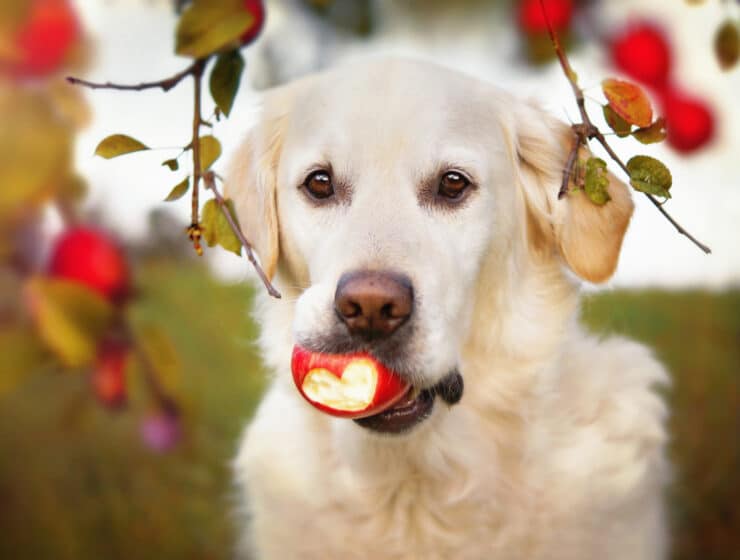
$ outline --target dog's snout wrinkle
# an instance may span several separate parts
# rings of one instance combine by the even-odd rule
[[[359,271],[343,274],[338,283],[335,295],[335,307],[337,314],[353,336],[369,339],[385,338],[389,336],[408,320],[413,310],[413,291],[411,282],[406,276],[396,273],[384,271]]]

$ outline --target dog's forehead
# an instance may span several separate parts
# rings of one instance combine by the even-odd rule
[[[337,140],[346,145],[356,142],[382,143],[390,137],[407,139],[418,145],[427,142],[437,142],[446,136],[472,136],[483,129],[482,124],[489,121],[496,107],[490,96],[497,94],[494,87],[460,73],[430,63],[400,59],[382,59],[374,61],[343,66],[316,76],[309,86],[298,92],[293,106],[291,122],[292,132],[304,139],[311,138],[321,142]]]

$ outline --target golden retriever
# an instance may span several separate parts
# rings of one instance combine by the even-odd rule
[[[227,185],[242,225],[283,296],[280,301],[263,294],[257,306],[263,357],[274,378],[243,440],[234,466],[245,508],[243,552],[260,559],[476,559],[641,560],[665,557],[666,539],[662,495],[668,471],[665,456],[665,407],[653,387],[666,380],[666,372],[645,347],[618,337],[596,339],[578,325],[579,279],[601,283],[613,274],[633,206],[627,186],[611,176],[608,204],[596,207],[578,190],[559,201],[557,195],[571,139],[570,129],[535,106],[483,82],[423,61],[383,58],[341,66],[266,93],[261,119],[236,155]],[[293,384],[290,367],[291,351],[296,342],[318,351],[369,351],[413,383],[415,401],[365,422],[331,417],[307,405]],[[402,321],[378,324],[372,334],[353,327],[336,302],[348,279],[360,274],[406,302]]]

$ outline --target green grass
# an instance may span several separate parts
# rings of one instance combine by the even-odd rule
[[[186,405],[187,437],[183,446],[171,455],[154,455],[141,447],[135,421],[147,405],[132,375],[134,402],[131,411],[115,414],[102,409],[90,398],[87,380],[83,376],[36,374],[0,403],[0,559],[230,559],[234,540],[233,512],[234,502],[229,465],[241,429],[253,411],[264,383],[252,343],[256,330],[247,313],[252,294],[249,287],[219,285],[197,266],[156,261],[140,268],[142,297],[131,313],[136,320],[160,323],[173,337],[182,363],[180,390]],[[655,292],[615,292],[589,297],[584,303],[584,319],[598,332],[622,332],[650,344],[672,371],[674,382],[668,396],[672,406],[672,451],[678,479],[671,492],[677,559],[728,559],[739,548],[740,524],[738,517],[740,461],[738,455],[738,370],[740,366],[740,291],[712,294],[697,292]]]

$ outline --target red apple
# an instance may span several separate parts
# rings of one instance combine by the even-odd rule
[[[119,408],[126,403],[127,397],[125,369],[128,352],[128,348],[118,344],[105,344],[99,352],[94,365],[91,380],[93,390],[95,395],[102,404],[111,408]]]
[[[702,100],[674,89],[666,92],[663,97],[664,114],[666,121],[667,142],[678,151],[686,153],[695,151],[707,145],[714,138],[715,120],[713,112],[709,106]]]
[[[76,281],[89,287],[112,301],[120,301],[128,295],[129,287],[129,273],[128,264],[122,250],[114,240],[104,231],[87,227],[78,227],[64,231],[56,240],[51,252],[49,267],[49,275]]]
[[[80,25],[69,0],[33,0],[29,6],[27,19],[17,31],[14,42],[14,46],[17,53],[17,59],[12,61],[10,69],[12,75],[22,78],[35,78],[44,77],[58,70],[64,63],[71,49],[80,37]]]
[[[610,45],[610,53],[614,65],[632,78],[654,88],[660,89],[664,87],[668,80],[671,67],[672,58],[669,44],[663,31],[656,26],[648,22],[638,22],[625,29],[613,38]]]
[[[244,0],[244,7],[254,18],[253,22],[247,30],[241,35],[240,40],[241,44],[244,45],[251,43],[259,34],[264,26],[265,16],[265,12],[264,5],[262,0]]]
[[[521,0],[518,6],[518,19],[521,29],[528,34],[545,34],[548,32],[547,21],[543,12],[540,0]],[[547,13],[547,18],[555,31],[561,31],[569,27],[573,13],[573,0],[544,0],[544,6]]]
[[[331,415],[348,418],[360,418],[373,415],[389,408],[401,399],[410,389],[411,385],[367,353],[341,354],[328,354],[312,352],[297,345],[293,349],[291,368],[294,381],[300,393],[311,405]]]

